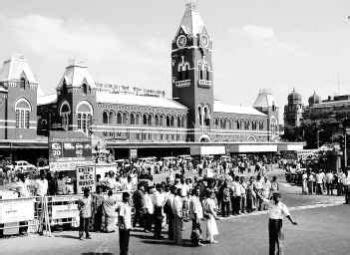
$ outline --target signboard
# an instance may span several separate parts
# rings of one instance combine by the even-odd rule
[[[23,198],[23,199],[0,200],[0,224],[15,222],[26,221],[34,220],[34,199],[29,198],[27,199]]]
[[[77,193],[79,194],[83,193],[83,190],[87,188],[89,188],[91,192],[95,192],[96,185],[95,182],[95,167],[93,166],[77,166],[76,170],[77,182]]]
[[[66,131],[51,131],[49,139],[49,156],[50,162],[63,161],[69,159],[74,159],[78,158],[87,159],[92,157],[92,151],[91,138],[80,132]]]
[[[52,171],[58,171],[56,172],[63,171],[75,171],[77,167],[82,165],[82,161],[80,160],[70,161],[66,160],[68,161],[52,162],[49,163],[51,172]],[[91,161],[85,161],[83,162],[87,165],[91,165],[94,163]]]
[[[138,155],[138,150],[136,149],[130,149],[129,152],[129,158],[132,159],[137,159]]]
[[[50,145],[49,152],[50,161],[57,161],[62,158],[73,158],[80,157],[87,158],[92,156],[92,152],[91,141],[80,142],[62,141],[52,141],[48,144]]]
[[[75,218],[79,217],[79,212],[78,205],[74,203],[69,203],[71,204],[61,205],[52,205],[52,218],[53,220],[60,219],[71,218]]]
[[[191,155],[223,155],[226,153],[225,146],[193,146],[195,147],[191,147]]]

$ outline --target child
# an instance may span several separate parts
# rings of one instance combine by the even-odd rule
[[[92,199],[90,195],[90,191],[87,187],[85,190],[84,188],[84,194],[83,198],[78,201],[78,206],[80,213],[80,220],[79,235],[79,239],[83,241],[83,237],[84,231],[86,235],[86,239],[91,239],[89,232],[90,225],[90,221],[92,214]]]

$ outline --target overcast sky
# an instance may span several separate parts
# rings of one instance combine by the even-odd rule
[[[302,94],[305,102],[315,89],[322,97],[339,93],[350,93],[350,24],[346,18],[350,13],[350,0],[199,0],[199,9],[214,43],[214,82],[216,98],[231,104],[251,105],[255,99],[260,88],[271,88],[279,106],[285,105],[287,95],[293,87]],[[0,0],[0,61],[6,60],[12,53],[21,53],[25,55],[38,79],[44,93],[52,93],[58,82],[69,59],[78,58],[87,61],[90,70],[96,81],[117,83],[164,90],[171,96],[170,56],[170,45],[185,10],[185,0],[68,0]]]

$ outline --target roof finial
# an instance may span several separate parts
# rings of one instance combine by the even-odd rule
[[[190,10],[195,10],[197,6],[197,0],[186,0],[186,4],[187,8],[192,9]]]

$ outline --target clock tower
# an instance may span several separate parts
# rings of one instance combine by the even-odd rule
[[[172,85],[173,99],[188,107],[188,124],[189,134],[187,140],[197,142],[210,140],[208,135],[212,123],[211,118],[213,111],[213,105],[214,101],[213,94],[213,78],[212,55],[212,41],[208,33],[205,25],[198,11],[196,2],[193,0],[188,0],[185,12],[175,37],[172,43]]]

